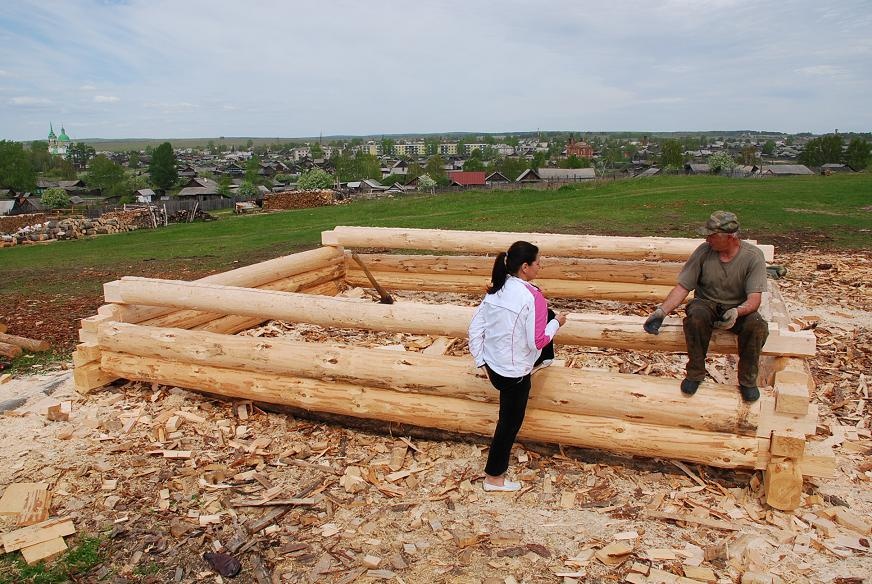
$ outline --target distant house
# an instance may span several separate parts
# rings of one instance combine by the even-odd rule
[[[650,167],[633,177],[636,178],[646,178],[655,176],[661,172],[661,169],[657,167]]]
[[[198,201],[215,200],[223,198],[218,189],[218,183],[213,180],[205,178],[195,177],[190,180],[185,187],[181,189],[178,195],[181,198],[194,198]]]
[[[486,185],[503,184],[511,182],[507,177],[500,172],[497,171],[492,173],[485,178]]]
[[[408,189],[399,183],[395,183],[388,188],[383,192],[388,193],[404,193]]]
[[[134,196],[137,203],[150,203],[158,199],[157,195],[152,189],[144,188],[143,189],[139,189],[134,192]]]
[[[211,189],[216,191],[217,193],[218,183],[212,179],[201,177],[191,177],[185,184],[184,182],[183,188],[192,187],[199,187]]]
[[[472,186],[486,186],[486,173],[483,171],[468,172],[460,171],[453,171],[448,173],[448,177],[450,180],[452,185],[465,187]]]
[[[762,168],[761,175],[766,176],[783,176],[806,175],[813,175],[814,173],[806,166],[801,164],[791,165],[783,164],[785,165],[764,165]]]
[[[368,193],[375,192],[379,192],[387,190],[388,188],[377,181],[373,179],[366,179],[359,181],[358,192]]]
[[[515,182],[524,183],[538,183],[542,180],[537,171],[537,169],[531,169],[526,170],[520,175],[516,178]]]
[[[702,174],[710,174],[711,170],[709,164],[701,163],[686,163],[684,166],[685,174],[691,175]]]
[[[10,215],[17,215],[37,213],[44,210],[43,206],[38,202],[32,199],[28,193],[19,193],[16,197],[11,208],[8,213]]]
[[[566,147],[566,153],[567,157],[574,156],[581,158],[592,158],[593,154],[593,149],[591,145],[583,141],[579,142],[575,142],[571,136],[569,142]]]
[[[820,166],[821,174],[841,173],[848,172],[855,172],[855,170],[850,166],[846,164],[828,163]]]
[[[178,176],[188,178],[196,176],[196,170],[189,165],[186,165],[178,170]]]
[[[570,169],[552,168],[538,168],[537,173],[541,180],[550,181],[563,181],[567,182],[591,180],[596,179],[595,170],[592,168]]]

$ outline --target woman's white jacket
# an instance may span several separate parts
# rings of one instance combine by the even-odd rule
[[[537,358],[559,329],[559,323],[554,319],[547,321],[547,302],[537,287],[517,277],[508,276],[504,286],[494,294],[487,294],[474,313],[469,329],[469,348],[477,367],[487,364],[494,372],[506,377],[521,377],[531,372]]]

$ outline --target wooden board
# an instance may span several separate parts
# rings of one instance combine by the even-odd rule
[[[56,537],[41,543],[21,549],[22,556],[28,565],[32,565],[40,561],[48,561],[58,556],[63,553],[68,549],[67,545],[62,537]]]
[[[7,533],[2,536],[2,542],[6,553],[35,545],[58,537],[62,537],[72,535],[75,531],[72,519],[66,517],[64,518],[57,518],[48,520],[38,524],[26,527]]]
[[[23,511],[26,507],[28,498],[32,498],[34,493],[47,492],[49,486],[45,483],[13,483],[6,487],[0,500],[0,515],[17,515]]]

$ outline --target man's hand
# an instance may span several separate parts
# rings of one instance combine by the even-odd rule
[[[731,329],[735,324],[737,320],[738,316],[738,312],[736,308],[731,308],[723,313],[721,320],[714,323],[714,327],[727,330]]]
[[[555,319],[562,328],[566,322],[566,314],[564,313],[557,313],[555,317]]]
[[[659,306],[646,320],[643,326],[645,332],[656,335],[659,334],[659,330],[666,316],[666,314]]]
[[[477,377],[485,379],[488,379],[487,371],[484,365],[477,367],[473,365],[470,371]]]

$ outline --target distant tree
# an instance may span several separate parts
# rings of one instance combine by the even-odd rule
[[[683,167],[684,161],[684,155],[681,143],[676,140],[664,140],[661,144],[661,151],[658,163],[663,168],[679,168]]]
[[[84,180],[89,187],[95,188],[99,188],[104,196],[110,196],[118,194],[119,185],[126,185],[126,178],[123,168],[103,155],[99,155],[90,161]]]
[[[298,182],[298,188],[304,190],[322,189],[331,188],[334,186],[334,177],[322,169],[316,168],[302,174]]]
[[[776,145],[774,141],[770,139],[765,142],[762,148],[762,154],[767,156],[771,156],[775,153]]]
[[[407,169],[407,175],[410,180],[421,176],[425,174],[424,168],[416,161],[411,163],[410,163]]]
[[[398,183],[402,185],[406,183],[408,179],[407,175],[392,174],[378,180],[380,183],[386,186],[391,186]]]
[[[740,157],[741,164],[748,166],[754,165],[758,163],[759,159],[757,155],[756,147],[752,145],[748,144],[742,148],[741,152]]]
[[[585,157],[579,157],[575,155],[572,155],[567,158],[560,161],[558,165],[559,168],[570,169],[591,168],[591,160]]]
[[[152,155],[148,170],[151,183],[156,187],[160,189],[170,189],[178,179],[178,172],[176,167],[177,161],[172,146],[169,142],[164,142],[155,149]]]
[[[738,165],[728,152],[720,151],[711,155],[708,159],[708,163],[710,168],[710,172],[714,174],[719,174],[725,171],[729,172]]]
[[[50,188],[43,193],[41,197],[41,204],[46,207],[53,209],[64,208],[68,208],[71,203],[69,195],[65,190],[58,188]]]
[[[232,183],[230,177],[225,175],[218,182],[218,193],[223,197],[232,197],[232,192],[230,186]]]
[[[540,168],[545,167],[548,159],[547,153],[543,152],[536,152],[533,156],[533,158],[530,164],[530,168]]]
[[[509,180],[512,181],[516,180],[522,173],[530,167],[529,162],[522,158],[507,157],[496,160],[492,168],[492,170],[499,172]]]
[[[36,186],[36,173],[33,168],[29,155],[24,149],[21,143],[3,140],[0,143],[0,186],[11,188],[17,191],[24,192],[33,190]]]
[[[253,140],[249,139],[248,139],[245,145],[245,149],[247,150],[251,150],[253,145]]]
[[[445,162],[443,158],[439,155],[436,155],[429,158],[426,164],[425,169],[430,178],[441,184],[442,181],[447,180],[447,174],[444,168]]]
[[[261,160],[256,154],[248,159],[245,166],[244,180],[253,184],[256,184],[263,178],[259,175]]]
[[[31,164],[35,172],[40,173],[46,172],[48,170],[52,167],[52,157],[48,150],[48,142],[44,141],[34,141],[30,143],[30,153]]]
[[[69,158],[75,167],[80,170],[84,170],[87,166],[89,161],[96,155],[95,149],[91,146],[81,142],[76,142],[68,150],[68,154]]]
[[[324,157],[324,151],[321,145],[317,143],[310,145],[310,151],[312,159],[320,159]]]
[[[381,150],[384,155],[393,155],[395,143],[393,139],[383,137],[380,142]]]
[[[140,155],[138,151],[132,150],[128,154],[128,167],[132,169],[136,169],[140,168]]]
[[[474,172],[486,170],[482,157],[482,151],[476,148],[470,154],[463,166],[464,171]]]
[[[431,191],[433,193],[437,184],[429,175],[425,174],[418,177],[418,184],[419,188],[426,189]]]
[[[855,170],[863,170],[867,168],[872,160],[872,147],[869,142],[861,138],[852,138],[845,153],[845,162]]]
[[[808,166],[820,166],[827,163],[840,163],[843,159],[842,147],[843,143],[842,137],[837,134],[831,134],[810,140],[803,151],[799,156],[799,162]]]
[[[245,180],[239,187],[237,192],[241,196],[247,198],[255,198],[259,194],[259,190],[256,185],[252,182]]]
[[[77,177],[77,172],[71,161],[58,156],[52,158],[52,167],[44,173],[44,176],[51,177],[61,180],[75,180]]]

